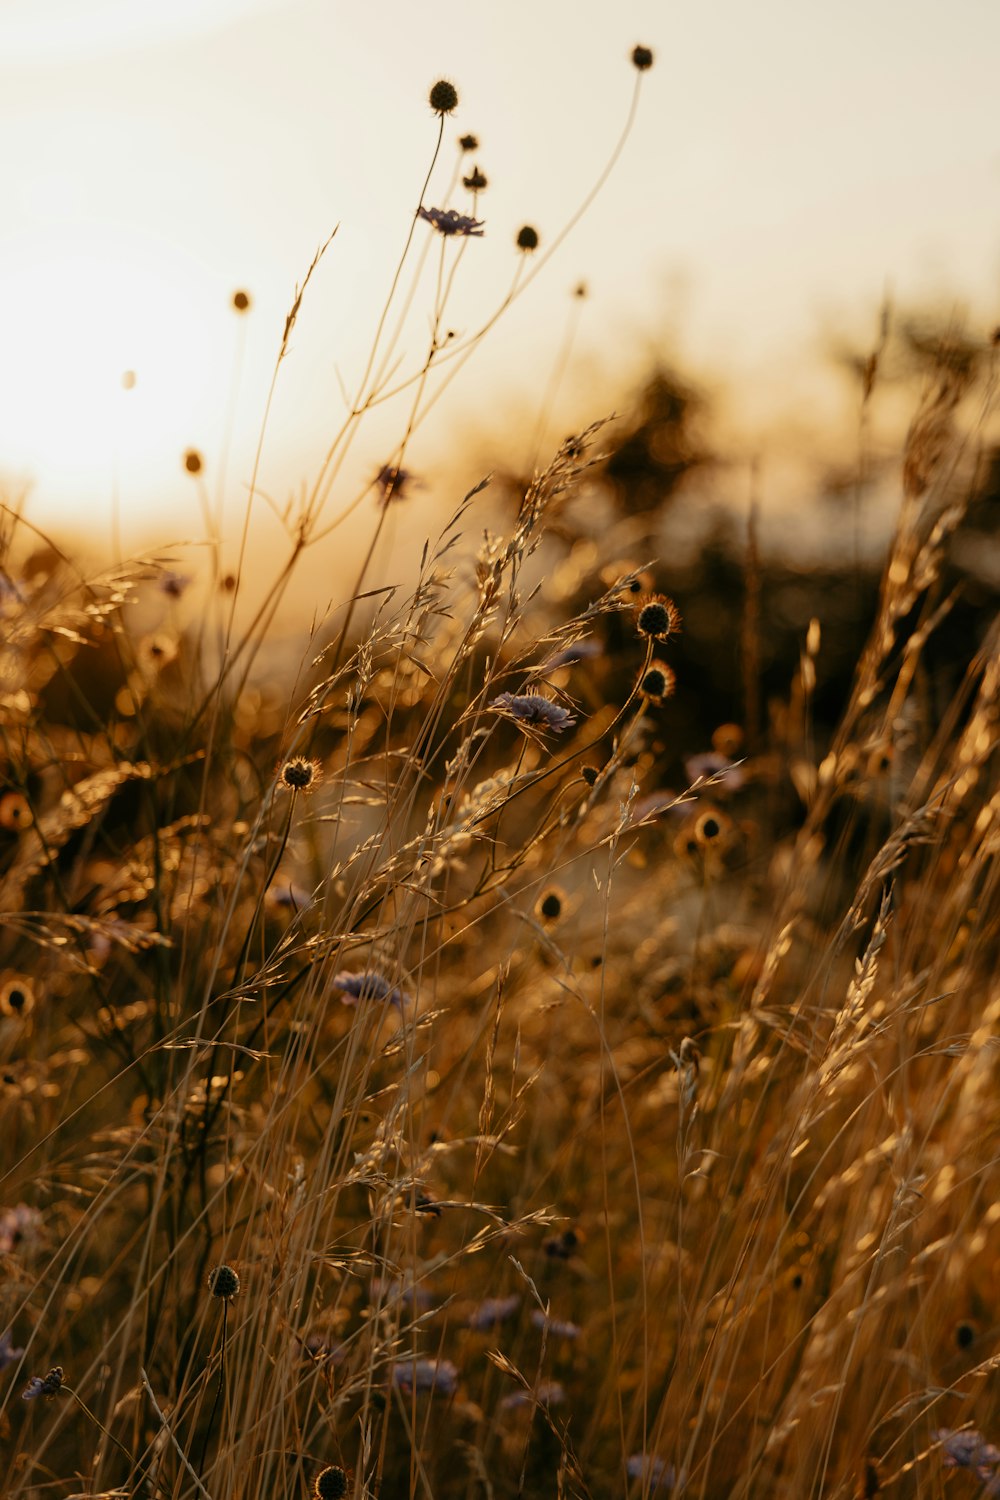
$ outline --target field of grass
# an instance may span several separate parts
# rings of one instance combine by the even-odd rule
[[[442,241],[429,354],[410,387],[400,446],[369,493],[374,537],[352,601],[300,642],[298,670],[272,679],[255,662],[299,556],[322,537],[341,453],[383,377],[378,337],[351,416],[289,528],[289,556],[256,614],[234,626],[232,577],[190,581],[150,559],[87,575],[17,513],[4,519],[0,651],[0,1488],[6,1500],[115,1496],[248,1500],[252,1497],[812,1497],[977,1495],[1000,1488],[997,1288],[1000,1251],[997,735],[1000,679],[996,623],[981,610],[955,643],[949,551],[982,484],[996,353],[937,348],[898,464],[900,513],[879,586],[864,592],[865,642],[831,683],[823,588],[787,663],[768,657],[768,575],[748,547],[723,647],[739,688],[719,703],[683,615],[700,619],[657,541],[663,520],[608,481],[613,425],[574,434],[513,497],[479,485],[426,548],[410,594],[380,586],[378,544],[385,515],[407,486],[406,451],[442,353],[446,288],[471,237],[428,226]],[[762,661],[784,681],[782,693],[760,692]]]

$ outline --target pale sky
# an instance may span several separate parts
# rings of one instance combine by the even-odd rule
[[[1000,5],[990,0],[706,0],[686,7],[660,0],[479,0],[368,0],[0,0],[0,132],[4,189],[0,238],[0,476],[32,482],[31,515],[106,534],[116,485],[128,539],[143,532],[198,534],[196,499],[179,457],[189,445],[204,450],[210,489],[224,467],[229,515],[241,505],[284,314],[318,243],[341,226],[304,304],[282,375],[263,459],[262,484],[281,502],[312,478],[343,407],[338,377],[355,384],[432,154],[437,125],[425,99],[435,78],[450,77],[462,96],[426,200],[437,205],[455,167],[457,136],[474,131],[490,186],[478,203],[486,234],[466,246],[447,320],[461,332],[477,327],[504,296],[515,266],[513,235],[528,220],[550,244],[597,178],[625,120],[635,77],[627,55],[640,40],[655,51],[632,134],[612,177],[583,221],[480,348],[414,439],[406,461],[430,472],[491,432],[500,443],[507,415],[536,413],[563,336],[573,286],[584,278],[590,290],[554,419],[556,434],[596,417],[654,352],[750,393],[739,418],[747,429],[807,388],[825,327],[867,331],[886,285],[902,303],[938,296],[962,302],[988,323],[1000,321],[1000,154],[995,73],[1000,50]],[[383,411],[357,437],[353,483],[386,460],[406,415],[399,406]],[[424,354],[434,279],[429,269],[399,347],[409,371]],[[238,320],[228,303],[237,286],[252,293],[252,315]],[[135,390],[121,390],[123,370],[136,370]],[[445,206],[470,207],[461,186]],[[417,250],[434,231],[418,225]]]

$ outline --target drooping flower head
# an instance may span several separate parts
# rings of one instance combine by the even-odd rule
[[[497,696],[489,705],[490,709],[514,720],[520,725],[561,734],[575,725],[577,719],[569,710],[538,693],[516,694],[506,692]]]
[[[402,1010],[408,998],[400,989],[378,972],[371,970],[357,974],[342,970],[335,976],[333,984],[341,993],[341,1003],[348,1006],[354,1005],[363,1000],[383,1001]]]
[[[485,222],[459,213],[455,210],[446,210],[438,208],[425,208],[421,205],[418,211],[419,216],[434,227],[439,232],[447,237],[483,237],[483,227]]]

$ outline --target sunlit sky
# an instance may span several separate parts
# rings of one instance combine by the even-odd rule
[[[452,78],[461,94],[426,201],[437,203],[452,176],[460,133],[475,132],[490,185],[478,204],[487,231],[465,248],[447,318],[460,333],[477,327],[505,296],[515,267],[514,232],[530,220],[550,244],[597,179],[626,119],[635,76],[627,56],[638,40],[655,49],[632,133],[612,176],[582,221],[465,366],[407,449],[407,463],[430,474],[531,428],[559,355],[577,282],[588,283],[571,361],[552,410],[554,435],[602,414],[655,353],[730,389],[731,416],[749,442],[804,397],[831,332],[864,339],[887,286],[899,302],[947,299],[992,323],[1000,317],[1000,157],[995,72],[1000,43],[997,0],[716,1],[685,6],[657,0],[507,0],[502,4],[399,0],[1,0],[0,113],[4,193],[0,232],[0,472],[10,493],[31,482],[30,514],[46,524],[71,523],[98,542],[109,536],[116,493],[126,540],[199,534],[198,496],[180,461],[188,446],[204,451],[210,499],[241,515],[263,405],[288,306],[318,243],[340,228],[308,291],[282,372],[262,460],[261,484],[280,506],[312,477],[359,375],[435,143],[437,123],[425,99],[436,77]],[[392,454],[407,408],[387,406],[358,434],[342,496]],[[436,260],[431,258],[398,350],[410,371],[425,351]],[[229,305],[237,286],[253,295],[251,315],[238,319]],[[122,390],[122,371],[136,371],[135,389]],[[417,253],[434,231],[418,225]],[[448,205],[470,207],[461,186]]]

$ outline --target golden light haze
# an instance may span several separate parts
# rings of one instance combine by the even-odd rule
[[[506,295],[515,267],[514,232],[529,220],[550,244],[594,184],[622,128],[634,83],[627,55],[638,40],[655,50],[631,138],[599,198],[541,275],[491,333],[414,438],[406,462],[425,474],[462,472],[463,455],[507,442],[506,415],[535,418],[564,335],[572,288],[583,278],[590,289],[550,427],[554,437],[603,413],[655,353],[729,387],[728,418],[742,441],[825,399],[819,373],[823,329],[867,337],[886,286],[902,303],[961,298],[977,318],[996,321],[1000,208],[994,70],[1000,50],[1000,9],[989,0],[848,0],[831,7],[794,0],[717,0],[711,5],[512,2],[500,7],[403,0],[354,7],[322,0],[172,0],[171,5],[18,0],[0,14],[0,125],[6,142],[0,256],[0,468],[10,493],[31,484],[30,515],[107,543],[117,503],[124,546],[202,535],[200,501],[180,459],[189,446],[204,452],[210,504],[224,504],[227,540],[238,530],[271,371],[289,304],[318,243],[340,229],[309,290],[282,374],[265,444],[260,485],[278,506],[312,479],[359,374],[433,151],[437,123],[425,101],[436,77],[453,78],[462,97],[425,201],[437,204],[454,172],[459,134],[474,131],[489,186],[477,205],[487,233],[467,247],[448,312],[459,333],[476,328]],[[374,413],[354,444],[341,495],[346,502],[393,449],[406,403]],[[409,370],[424,357],[434,256],[398,347]],[[254,298],[244,319],[229,304],[238,286]],[[469,208],[461,186],[445,206]]]

